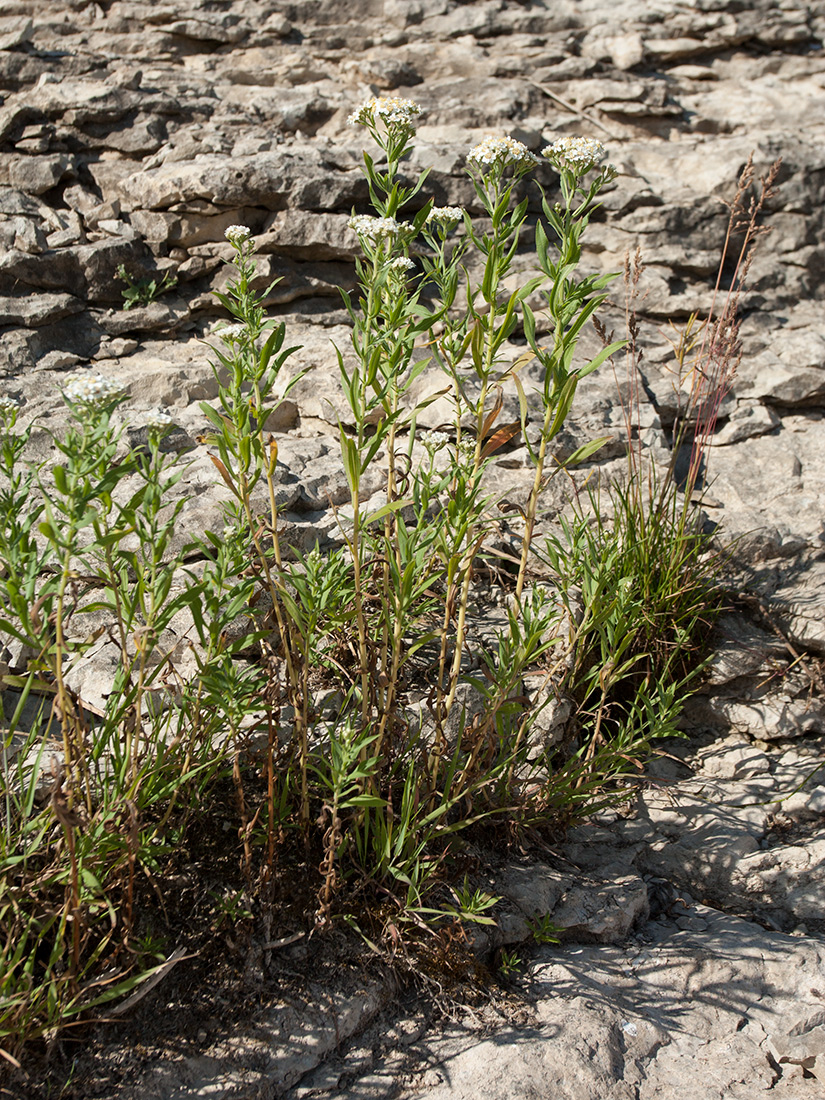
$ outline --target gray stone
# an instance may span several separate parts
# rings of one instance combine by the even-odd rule
[[[570,1100],[643,1100],[690,1095],[698,1100],[745,1100],[769,1088],[793,1100],[816,1097],[817,1082],[805,1080],[788,1055],[785,1070],[778,1076],[769,1062],[768,1051],[789,1051],[797,1041],[797,1053],[819,1049],[818,1022],[822,1004],[806,988],[799,1006],[798,973],[803,970],[818,988],[825,963],[821,947],[771,932],[700,906],[703,928],[694,932],[652,923],[653,943],[612,947],[544,948],[528,970],[533,1015],[525,1027],[501,1024],[487,1036],[477,1036],[469,1026],[454,1025],[418,1043],[419,1068],[399,1096],[444,1100],[467,1100],[482,1094],[492,1100],[548,1096],[548,1088]],[[375,1062],[374,1074],[392,1057],[388,1052]],[[347,1095],[359,1096],[355,1081]]]
[[[323,157],[313,151],[260,153],[252,157],[239,157],[233,160],[212,155],[203,155],[193,162],[164,165],[124,179],[118,187],[124,210],[144,209],[155,210],[197,199],[207,199],[218,204],[233,206],[259,205],[274,211],[289,206],[321,211],[350,206],[366,198],[366,184],[354,164],[348,172],[331,172],[324,165]]]
[[[43,156],[18,156],[0,155],[0,184],[5,184],[34,195],[40,195],[54,188],[62,179],[73,171],[72,159],[64,154]]]
[[[532,937],[534,929],[547,917],[565,941],[611,943],[622,942],[636,924],[645,920],[648,914],[648,895],[644,882],[637,876],[620,873],[605,880],[596,880],[591,877],[560,872],[544,864],[533,863],[528,867],[511,869],[496,879],[494,890],[515,907],[519,914],[500,919],[505,943],[519,943]]]
[[[0,50],[11,50],[31,40],[33,31],[33,21],[29,19],[22,22],[18,17],[7,17],[0,18]]]
[[[65,317],[83,310],[84,304],[81,300],[69,294],[50,294],[46,293],[23,298],[0,298],[0,325],[18,325],[35,327],[60,320]]]

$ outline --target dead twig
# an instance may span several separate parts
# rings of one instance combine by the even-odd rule
[[[548,97],[568,111],[590,122],[601,129],[612,138],[616,139],[618,135],[608,127],[603,124],[599,119],[587,112],[582,110],[569,101],[551,91],[543,85],[534,81],[530,81],[530,83]]]
[[[191,955],[187,955],[185,949],[181,947],[174,950],[168,958],[151,977],[147,979],[139,989],[124,1001],[109,1011],[108,1015],[115,1017],[123,1015],[143,999],[148,993],[152,991],[177,963],[184,959],[194,957]]]

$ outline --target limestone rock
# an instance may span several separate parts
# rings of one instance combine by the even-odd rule
[[[487,1037],[475,1035],[470,1025],[455,1025],[412,1046],[418,1057],[417,1071],[400,1095],[406,1100],[467,1100],[481,1094],[494,1100],[547,1095],[550,1088],[571,1100],[645,1100],[689,1094],[699,1100],[744,1100],[770,1088],[790,1100],[814,1099],[819,1083],[793,1067],[803,1066],[820,1076],[821,1003],[816,996],[825,962],[821,947],[778,934],[699,905],[703,928],[699,932],[682,931],[667,922],[651,923],[649,939],[622,947],[543,948],[528,970],[534,1014],[528,1025],[503,1025]],[[373,1079],[395,1062],[399,1074],[405,1062],[387,1051],[372,1066]],[[778,1075],[769,1060],[775,1050],[786,1062]],[[348,1094],[367,1098],[355,1081]],[[812,978],[800,992],[800,971]]]

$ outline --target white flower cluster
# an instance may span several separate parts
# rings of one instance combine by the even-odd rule
[[[242,244],[251,239],[251,232],[248,227],[240,225],[230,225],[225,231],[225,238],[234,245]]]
[[[572,171],[577,175],[584,175],[598,165],[607,155],[604,146],[596,139],[581,137],[564,137],[556,141],[543,152],[555,167]]]
[[[363,214],[357,214],[350,217],[348,224],[349,228],[353,229],[360,238],[374,243],[391,236],[398,232],[399,226],[395,218],[390,217],[380,218]]]
[[[9,396],[0,396],[0,414],[11,412],[20,408],[20,401]]]
[[[391,270],[404,271],[414,269],[415,265],[414,261],[407,257],[398,257],[390,262],[389,266]]]
[[[150,431],[162,431],[174,425],[174,421],[171,415],[162,411],[156,411],[148,412],[143,420],[144,426]]]
[[[119,383],[92,372],[78,372],[70,372],[66,377],[66,384],[63,389],[64,396],[72,404],[92,408],[101,407],[111,403],[123,393],[123,386]]]
[[[411,100],[395,96],[396,97],[372,97],[349,115],[347,120],[349,125],[372,125],[378,120],[382,120],[387,127],[401,125],[409,127],[413,125],[415,117],[421,113],[421,108]]]
[[[538,158],[522,143],[510,137],[487,136],[482,142],[471,148],[466,159],[478,167],[495,164],[521,166],[530,166],[538,163]]]
[[[247,329],[246,324],[239,322],[222,326],[216,333],[221,339],[228,343],[239,342],[243,340],[247,333]]]
[[[434,206],[428,215],[427,219],[427,223],[435,222],[440,223],[449,223],[463,221],[464,216],[464,212],[463,208],[452,206],[439,207]]]
[[[449,443],[449,437],[444,433],[437,430],[432,430],[422,434],[421,443],[431,455],[440,450]]]

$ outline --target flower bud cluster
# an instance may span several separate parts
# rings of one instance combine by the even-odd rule
[[[440,207],[434,206],[430,211],[427,217],[427,223],[456,223],[464,220],[464,211],[462,207],[450,206]]]
[[[234,245],[240,245],[245,243],[251,239],[252,234],[248,227],[240,225],[230,225],[225,231],[225,238]]]
[[[424,448],[432,455],[439,451],[449,443],[449,438],[446,433],[436,430],[432,430],[424,433],[421,438],[421,442]]]
[[[392,236],[398,232],[400,226],[394,217],[378,217],[362,214],[356,214],[349,219],[348,224],[349,228],[353,229],[360,238],[369,242],[374,243]]]
[[[66,384],[63,389],[64,396],[69,403],[91,409],[104,407],[112,403],[123,394],[123,386],[119,383],[92,372],[72,372],[67,375]]]
[[[216,331],[216,335],[229,344],[243,341],[247,334],[247,326],[241,322],[234,323],[225,325]]]
[[[162,432],[174,425],[174,421],[171,415],[162,411],[156,410],[146,414],[143,420],[144,426],[151,432]]]
[[[487,136],[483,141],[471,148],[467,156],[467,160],[476,167],[481,168],[494,165],[503,167],[511,165],[522,169],[538,164],[538,158],[522,143],[510,137]]]
[[[349,115],[347,120],[349,125],[375,125],[380,119],[387,127],[402,126],[411,128],[417,115],[421,114],[421,108],[411,100],[395,96],[396,97],[372,97]]]
[[[20,408],[20,401],[10,396],[0,396],[0,417],[4,414],[16,411]]]
[[[542,152],[559,171],[566,169],[581,177],[593,169],[604,160],[607,154],[603,145],[595,139],[582,137],[565,137],[559,139]]]

